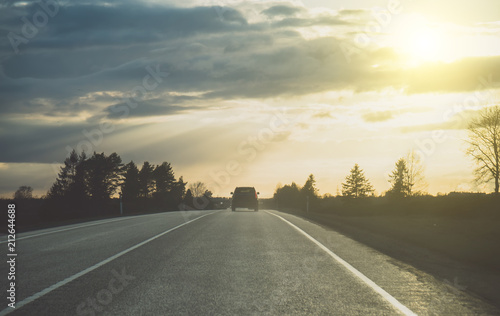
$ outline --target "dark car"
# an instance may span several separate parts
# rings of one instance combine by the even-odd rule
[[[234,192],[235,193],[231,192],[232,196],[232,202],[231,206],[233,213],[237,207],[245,208],[254,209],[254,211],[258,211],[258,194],[254,187],[236,187]]]

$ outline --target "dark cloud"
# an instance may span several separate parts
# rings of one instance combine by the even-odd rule
[[[342,11],[337,15],[304,16],[297,17],[292,14],[306,9],[284,6],[276,6],[266,9],[267,14],[281,14],[287,17],[280,21],[249,23],[242,12],[227,8],[222,20],[214,7],[179,8],[134,2],[122,4],[111,2],[106,5],[90,2],[85,4],[61,3],[59,11],[36,36],[20,46],[20,53],[14,54],[7,38],[8,31],[20,32],[22,15],[29,18],[41,8],[36,3],[23,6],[9,6],[3,9],[5,17],[0,24],[2,39],[0,46],[0,97],[2,114],[36,112],[54,116],[88,111],[92,106],[79,100],[93,92],[118,91],[125,93],[140,84],[147,72],[145,68],[152,65],[161,65],[162,70],[170,74],[152,94],[160,95],[169,90],[189,92],[206,91],[205,98],[226,98],[235,97],[254,98],[305,94],[338,89],[352,89],[356,91],[369,91],[389,87],[406,88],[409,93],[474,90],[477,86],[477,76],[500,73],[499,57],[477,58],[413,69],[399,69],[393,66],[398,57],[391,49],[368,51],[346,58],[343,44],[352,45],[349,40],[330,37],[306,40],[292,28],[318,25],[343,26],[349,23],[344,17],[363,15],[364,10]],[[379,68],[373,69],[372,64],[380,64]]]
[[[300,12],[304,11],[304,9],[299,7],[295,7],[283,5],[277,5],[266,9],[262,11],[263,14],[269,16],[269,17],[284,16],[293,16]]]
[[[273,24],[274,27],[309,27],[318,25],[323,26],[328,26],[347,25],[351,24],[351,23],[342,19],[338,17],[325,15],[326,16],[321,16],[313,18],[303,18],[289,17],[274,23]]]
[[[217,126],[205,126],[194,121],[191,128],[182,127],[184,131],[175,131],[175,137],[171,137],[172,130],[163,123],[144,123],[132,125],[114,121],[109,122],[105,129],[100,127],[100,123],[73,123],[61,122],[49,123],[45,122],[11,121],[1,120],[0,145],[3,150],[0,153],[0,161],[6,163],[60,163],[66,158],[73,148],[78,151],[85,150],[88,154],[94,151],[107,153],[116,152],[121,155],[124,160],[144,161],[149,160],[154,162],[169,161],[179,165],[214,163],[225,161],[230,157],[238,154],[238,146],[250,136],[256,136],[261,129],[266,127],[266,122],[260,123],[240,121]],[[15,132],[5,133],[10,130]],[[122,144],[117,144],[117,139]]]
[[[28,50],[39,49],[75,49],[80,48],[89,49],[106,46],[117,46],[125,48],[135,44],[143,44],[203,34],[226,32],[242,31],[248,27],[247,21],[241,13],[228,7],[224,14],[224,19],[220,19],[212,7],[179,8],[144,4],[139,2],[123,4],[112,5],[92,4],[80,4],[60,5],[57,14],[53,17],[49,17],[46,24],[38,29],[38,33],[26,45]],[[11,17],[0,24],[2,38],[7,39],[8,32],[14,32],[22,36],[23,17],[29,20],[42,9],[36,2],[22,7],[9,8],[3,13]],[[7,53],[12,51],[9,41],[3,41],[1,53]]]
[[[171,115],[191,110],[197,109],[197,107],[191,106],[180,106],[175,104],[181,104],[187,101],[197,99],[196,97],[184,96],[178,96],[174,97],[148,100],[139,102],[136,108],[131,108],[129,104],[123,103],[115,104],[106,108],[104,112],[107,118],[112,119],[155,116],[162,116]]]
[[[111,151],[119,151],[113,146],[110,136],[122,133],[129,133],[141,128],[141,125],[130,125],[109,123],[81,122],[74,123],[68,122],[64,119],[47,121],[41,120],[8,120],[2,119],[0,122],[0,147],[3,149],[0,152],[0,161],[9,163],[22,162],[45,163],[62,162],[72,149],[70,148],[78,148],[88,152],[99,151],[104,148],[111,149]]]
[[[403,88],[409,93],[471,91],[492,88],[481,84],[479,77],[497,78],[500,73],[500,57],[476,57],[450,63],[435,64],[412,69],[397,68],[398,56],[392,49],[369,50],[346,58],[342,47],[354,44],[340,30],[345,30],[354,18],[361,20],[366,11],[341,11],[336,15],[313,16],[300,7],[275,6],[264,10],[264,15],[280,18],[250,23],[244,12],[224,7],[223,19],[213,7],[180,8],[133,2],[60,2],[59,12],[26,43],[19,44],[19,53],[14,53],[8,38],[9,31],[22,35],[22,17],[30,19],[41,9],[38,4],[19,5],[15,0],[3,4],[0,11],[0,113],[5,120],[0,137],[1,148],[0,161],[49,161],[66,156],[65,145],[77,143],[82,137],[82,130],[92,128],[97,118],[117,119],[124,114],[111,111],[124,103],[123,97],[136,93],[151,73],[148,69],[157,68],[165,74],[138,107],[130,111],[127,117],[137,117],[173,115],[203,107],[208,103],[235,98],[270,98],[305,95],[312,93],[336,90],[375,91],[389,87]],[[294,27],[339,26],[338,37],[304,38]],[[47,122],[31,123],[7,119],[28,115],[48,118]],[[372,113],[363,118],[369,122],[389,119],[388,114]],[[95,118],[78,124],[66,123],[65,119],[78,116]]]

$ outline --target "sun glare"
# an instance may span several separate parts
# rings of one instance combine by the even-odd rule
[[[431,26],[429,22],[425,18],[418,16],[412,16],[401,21],[394,32],[393,41],[394,41],[393,45],[405,55],[407,56],[409,65],[417,65],[424,62],[441,60],[443,57],[443,46],[445,42],[441,31],[435,27]]]
[[[411,54],[418,58],[425,60],[432,60],[438,57],[438,47],[439,43],[437,34],[430,29],[421,29],[411,34],[409,39],[410,43],[409,47]]]

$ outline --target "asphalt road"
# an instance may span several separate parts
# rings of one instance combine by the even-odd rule
[[[30,232],[17,235],[16,280],[16,309],[8,308],[6,295],[9,266],[5,261],[0,267],[3,292],[1,314],[18,315],[328,315],[499,315],[500,311],[477,298],[470,296],[457,280],[438,280],[412,267],[397,261],[335,232],[291,215],[274,211],[240,212],[223,211],[176,212],[121,218]],[[4,235],[0,246],[8,253]]]

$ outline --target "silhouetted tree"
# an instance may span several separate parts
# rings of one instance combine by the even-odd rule
[[[171,166],[168,162],[164,162],[160,165],[156,166],[152,174],[155,186],[152,195],[154,199],[154,203],[158,208],[163,209],[168,209],[172,207],[175,202],[172,192],[175,182],[175,177]]]
[[[412,185],[414,184],[408,182],[410,177],[408,176],[409,172],[406,161],[403,157],[396,162],[395,170],[389,175],[390,179],[389,181],[392,185],[391,189],[386,193],[390,196],[397,197],[406,197],[410,195]]]
[[[171,191],[175,182],[175,177],[171,166],[168,162],[164,162],[155,168],[153,172],[153,177],[155,184],[155,194],[164,196],[170,191]]]
[[[214,209],[214,203],[212,198],[213,194],[211,191],[207,190],[206,190],[203,195],[203,199],[204,201],[203,205],[204,205],[203,209],[210,210],[210,209]]]
[[[318,194],[318,189],[315,187],[316,181],[313,174],[310,174],[304,185],[301,189],[301,193],[305,196],[309,196],[311,198],[316,198]]]
[[[356,163],[353,168],[350,170],[350,174],[346,178],[345,183],[342,183],[342,195],[346,197],[353,198],[366,197],[372,194],[374,190],[368,179],[365,176],[363,170]]]
[[[47,193],[47,197],[50,199],[61,199],[59,198],[77,199],[77,203],[87,196],[86,169],[86,163],[87,159],[85,153],[78,155],[74,149],[65,160],[56,180]]]
[[[495,193],[498,194],[500,186],[500,106],[495,106],[481,111],[478,116],[470,123],[468,128],[469,134],[469,148],[467,152],[474,160],[478,166],[475,170],[477,183],[486,183],[493,180],[495,187]]]
[[[185,183],[182,176],[173,184],[170,194],[171,192],[172,201],[174,205],[171,206],[173,207],[177,207],[183,200],[185,195],[187,195],[186,188],[186,181]]]
[[[123,165],[120,156],[115,153],[107,156],[103,153],[94,153],[93,156],[86,161],[88,177],[87,181],[90,197],[95,200],[107,200],[115,193],[122,179],[122,169]]]
[[[146,161],[140,171],[133,161],[123,166],[120,156],[114,152],[108,156],[103,153],[94,153],[89,159],[83,152],[80,156],[73,150],[65,160],[56,180],[49,190],[43,209],[45,216],[55,218],[65,217],[68,210],[74,211],[67,216],[95,215],[100,214],[104,211],[110,213],[118,210],[117,205],[111,199],[120,187],[125,202],[124,206],[128,211],[133,210],[141,211],[174,209],[181,204],[186,192],[186,184],[181,176],[177,181],[171,165],[165,162],[155,167]]]
[[[44,207],[44,214],[50,218],[67,218],[79,216],[87,209],[88,195],[88,187],[87,157],[83,152],[79,156],[74,149],[65,160],[57,176],[56,180],[50,188],[47,194],[47,198]]]
[[[17,200],[31,199],[34,197],[32,196],[33,188],[30,186],[21,186],[15,191],[14,195],[14,199]]]
[[[427,185],[425,181],[424,174],[424,168],[420,159],[415,152],[416,151],[410,150],[405,158],[408,171],[406,182],[408,185],[408,196],[420,195],[425,194],[425,192]]]
[[[138,198],[140,193],[139,171],[135,163],[132,161],[125,165],[124,168],[125,173],[123,182],[121,188],[124,200],[133,200]]]
[[[188,187],[194,197],[202,197],[207,190],[207,189],[206,185],[202,182],[198,181],[198,182],[191,183]]]
[[[78,162],[75,166],[75,173],[72,178],[72,183],[69,188],[67,194],[67,198],[74,203],[80,204],[84,205],[89,196],[88,173],[88,160],[84,151],[78,156]]]
[[[289,185],[285,185],[282,187],[278,187],[275,192],[273,198],[275,202],[279,208],[302,208],[304,204],[301,198],[300,193],[300,189],[298,185],[294,182]]]
[[[184,209],[188,209],[193,208],[193,202],[194,198],[190,189],[188,189],[183,199]]]
[[[140,192],[140,196],[146,198],[151,197],[155,186],[153,175],[154,168],[149,162],[145,161],[139,173]]]

